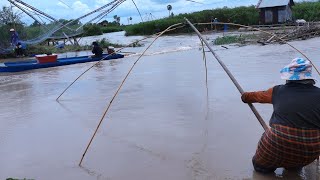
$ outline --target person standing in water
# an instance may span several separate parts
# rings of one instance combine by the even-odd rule
[[[249,92],[245,92],[241,98],[244,103],[267,103],[273,105],[273,113],[270,120],[270,128],[262,136],[260,140],[255,154],[252,160],[254,168],[257,172],[266,173],[274,172],[278,168],[282,167],[286,169],[293,169],[298,170],[311,163],[319,157],[320,153],[320,88],[315,86],[315,81],[312,76],[312,66],[310,61],[300,58],[295,58],[290,64],[286,66],[280,71],[281,75],[281,79],[286,80],[286,84],[273,87],[265,91]]]

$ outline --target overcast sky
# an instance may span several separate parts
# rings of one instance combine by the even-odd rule
[[[190,2],[186,0],[134,0],[136,3],[142,15],[144,20],[149,20],[162,18],[168,16],[169,13],[167,9],[167,5],[171,4],[173,14],[186,13],[208,9],[213,9],[219,7],[227,6],[229,7],[255,5],[257,4],[258,0],[193,0],[199,2],[199,3]],[[87,13],[112,1],[113,0],[35,0],[22,0],[25,2],[58,19],[62,18],[65,19],[70,19],[79,17]],[[121,24],[128,24],[128,17],[133,17],[133,23],[136,23],[142,21],[132,1],[133,0],[127,0],[118,7],[108,15],[105,19],[109,21],[113,21],[113,16],[117,15],[121,17]],[[0,6],[8,6],[10,5],[7,0],[0,0]],[[34,21],[30,18],[24,18],[23,20],[29,24]],[[87,21],[95,16],[93,15],[83,20],[83,22]]]

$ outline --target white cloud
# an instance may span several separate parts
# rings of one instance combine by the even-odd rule
[[[111,1],[105,0],[96,0],[96,3],[99,4],[106,4],[110,2]]]
[[[69,7],[65,4],[61,2],[58,2],[57,5],[64,8],[69,9]]]
[[[72,9],[76,11],[77,11],[81,12],[79,11],[84,12],[86,13],[90,11],[90,9],[88,5],[84,3],[81,2],[81,1],[77,1],[72,4]]]

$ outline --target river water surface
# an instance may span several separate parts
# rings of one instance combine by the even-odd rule
[[[195,35],[182,35],[161,37],[135,67],[114,102],[84,159],[82,168],[77,165],[104,111],[124,77],[138,56],[131,55],[119,60],[105,61],[88,72],[73,85],[61,98],[59,102],[55,101],[59,94],[80,74],[93,63],[80,64],[8,74],[0,74],[0,180],[8,177],[53,180],[62,179],[92,180],[96,179],[107,180],[163,180],[252,179],[256,180],[279,179],[319,179],[320,167],[316,161],[299,172],[292,172],[281,169],[270,175],[262,175],[254,172],[251,159],[263,130],[248,106],[240,101],[240,94],[211,54],[207,52],[208,66],[208,96],[206,90],[204,64],[199,41]],[[285,45],[277,45],[261,46],[252,45],[243,47],[231,46],[227,49],[218,46],[214,48],[244,89],[250,91],[265,89],[284,82],[280,80],[279,70],[299,54]],[[319,67],[320,38],[292,43],[308,55]],[[272,105],[255,105],[267,123],[272,112]],[[129,43],[134,39],[138,39],[143,37],[131,37],[127,39],[119,34],[114,34],[109,40],[114,42]],[[124,51],[142,52],[151,40],[145,40],[145,47],[124,49]],[[206,34],[210,42],[216,35]],[[70,52],[60,56],[71,56]],[[318,80],[318,75],[313,73]]]

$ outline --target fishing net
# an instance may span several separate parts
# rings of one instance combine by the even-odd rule
[[[51,40],[58,39],[68,39],[74,37],[79,36],[84,33],[83,27],[87,24],[99,21],[105,17],[122,3],[126,0],[114,0],[103,6],[76,19],[72,20],[58,20],[51,16],[20,0],[8,0],[10,3],[26,14],[30,17],[35,20],[35,26],[26,26],[22,24],[17,24],[13,22],[7,25],[0,25],[0,31],[4,33],[0,33],[0,54],[10,53],[14,50],[14,46],[10,44],[11,40],[10,29],[13,28],[15,29],[19,36],[19,41],[23,46],[39,44],[44,42],[49,39]],[[85,23],[81,23],[80,20],[87,22]],[[109,9],[105,8],[109,7]]]

